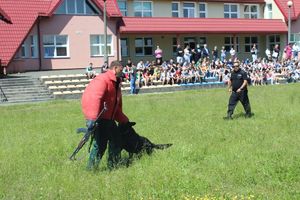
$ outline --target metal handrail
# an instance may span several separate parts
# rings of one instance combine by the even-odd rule
[[[8,100],[6,96],[1,87],[0,85],[0,98],[2,102],[8,101]]]

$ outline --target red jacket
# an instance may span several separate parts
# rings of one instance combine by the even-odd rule
[[[101,74],[97,76],[89,83],[84,92],[82,96],[82,110],[86,119],[89,120],[96,120],[104,105],[106,101],[107,109],[101,118],[102,119],[108,119],[115,120],[122,123],[125,123],[129,121],[127,117],[122,110],[122,100],[121,87],[119,83],[116,90],[117,79],[113,70],[109,70],[105,73]]]

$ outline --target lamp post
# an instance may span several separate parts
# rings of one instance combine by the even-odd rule
[[[288,45],[290,43],[291,39],[291,8],[293,4],[294,3],[290,0],[287,2],[288,10]]]
[[[104,63],[105,61],[108,65],[108,61],[107,46],[107,24],[106,9],[106,1],[108,0],[103,0],[104,2],[103,18],[104,20],[104,53],[103,51],[104,55]]]

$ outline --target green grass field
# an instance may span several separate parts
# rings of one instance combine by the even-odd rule
[[[124,111],[132,121],[137,122],[136,131],[156,143],[174,143],[172,147],[163,151],[157,151],[151,156],[144,155],[140,160],[135,160],[129,168],[122,167],[111,172],[106,168],[106,155],[102,161],[99,171],[89,172],[85,170],[88,144],[81,152],[80,156],[85,156],[80,160],[71,163],[68,158],[78,143],[82,136],[75,133],[76,128],[83,127],[85,123],[81,110],[79,100],[69,101],[57,101],[33,104],[5,106],[0,106],[0,199],[85,199],[130,200],[153,199],[158,200],[181,199],[185,200],[204,199],[300,199],[300,91],[300,84],[253,87],[249,89],[250,102],[255,116],[250,119],[245,119],[242,114],[244,110],[240,104],[236,107],[233,121],[224,121],[223,117],[226,113],[229,94],[225,88],[221,89],[199,90],[171,93],[130,96],[124,96]],[[128,156],[124,151],[123,156]]]

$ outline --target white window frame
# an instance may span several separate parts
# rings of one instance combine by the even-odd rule
[[[259,52],[259,38],[258,36],[245,36],[244,39],[245,43],[244,41],[244,45],[245,47],[244,52],[249,53],[250,53],[252,48],[253,44],[257,44],[256,45],[257,52]],[[249,43],[246,43],[246,38],[249,38]],[[249,51],[246,51],[246,46],[250,47],[249,48]],[[257,42],[253,41],[253,38],[255,38],[256,37]]]
[[[104,52],[103,52],[105,44],[104,43],[104,34],[91,34],[90,37],[90,50],[91,48],[90,53],[91,57],[95,57],[104,56]],[[107,42],[107,43],[107,51],[109,46],[111,48],[110,53],[107,53],[108,56],[113,56],[114,49],[113,48],[113,39],[112,35],[107,35],[107,41],[109,41],[108,38],[109,37],[111,37],[111,43]],[[93,37],[98,37],[100,43],[92,43],[92,39],[91,38]],[[99,52],[99,54],[93,54],[92,47],[94,47],[98,48]],[[101,37],[103,37],[103,42],[101,38]]]
[[[272,19],[273,17],[273,7],[272,3],[266,3],[265,10],[265,19]],[[269,6],[270,4],[271,8],[270,10],[268,6]]]
[[[33,58],[38,58],[38,48],[37,35],[31,35],[29,36],[30,42],[30,57]]]
[[[69,56],[69,36],[67,35],[44,35],[43,38],[44,57],[45,58],[68,58]],[[66,44],[61,45],[57,45],[56,43],[57,37],[62,37],[60,36],[65,36],[66,38]],[[54,37],[53,40],[54,44],[52,45],[46,45],[44,44],[44,40],[46,36],[49,37]],[[57,48],[66,48],[66,53],[67,55],[62,56],[58,56],[57,53]],[[47,48],[48,47],[53,47],[54,49],[54,54],[53,56],[49,56],[44,53],[46,53],[45,48]]]
[[[199,8],[198,6],[199,10],[198,8],[199,15],[199,18],[207,18],[207,3],[204,3],[202,2],[198,4]],[[200,6],[201,4],[205,6],[205,11],[200,11]],[[201,17],[201,14],[205,14],[205,17]]]
[[[121,55],[122,57],[126,57],[129,56],[129,39],[127,38],[122,38],[120,39],[121,49]],[[126,41],[126,45],[124,47],[122,44],[122,40],[125,41]],[[122,51],[125,47],[125,54],[123,54],[123,51]]]
[[[153,38],[151,37],[136,37],[134,43],[135,41],[135,55],[138,56],[149,56],[153,55]],[[152,49],[152,53],[150,54],[145,54],[145,48],[149,47],[147,48],[151,47]],[[141,39],[143,42],[142,46],[138,46],[136,45],[136,41],[137,39]],[[151,39],[151,45],[149,45],[145,44],[145,39]],[[138,48],[142,48],[142,53],[137,53],[136,50],[137,46]]]
[[[64,6],[64,11],[62,12],[57,12],[56,10],[55,14],[59,14],[76,15],[97,15],[98,12],[99,13],[100,13],[98,9],[94,6],[93,5],[90,0],[87,0],[91,5],[93,8],[94,9],[95,9],[97,13],[92,14],[91,13],[87,13],[87,5],[86,0],[81,0],[84,1],[84,5],[83,3],[84,8],[82,9],[84,9],[83,13],[78,13],[77,10],[77,1],[73,0],[75,4],[75,12],[73,13],[69,13],[68,10],[68,2],[67,0],[63,0],[62,4],[60,6],[57,10],[60,9],[61,6]]]
[[[172,1],[171,6],[172,17],[176,18],[180,17],[180,2],[173,2]],[[178,10],[176,11],[173,10],[173,4],[177,4],[178,6]],[[178,15],[178,17],[173,16],[173,13],[177,13]]]
[[[117,2],[121,13],[122,13],[123,16],[127,16],[128,10],[127,0],[118,0]],[[119,2],[121,2],[125,3],[125,9],[121,9],[119,5]]]
[[[152,17],[153,15],[153,2],[151,1],[134,1],[133,4],[134,16],[136,16],[135,13],[137,12],[141,12],[141,17]],[[143,8],[143,4],[146,3],[150,3],[151,5],[151,10],[144,10]],[[141,8],[142,6],[142,10],[135,10],[135,6],[134,4],[136,3],[140,3],[142,4]],[[150,11],[151,15],[152,16],[144,16],[145,11],[146,12],[149,13]],[[137,17],[139,17],[138,15]]]
[[[260,15],[259,17],[259,9],[260,9],[258,4],[244,4],[244,18],[250,19],[259,19]],[[251,12],[251,7],[254,6],[255,6],[257,10],[256,12]],[[245,12],[246,5],[247,7],[248,5],[249,11],[247,12]],[[252,17],[252,15],[256,15],[256,18],[254,17]],[[245,16],[248,15],[248,17]]]
[[[183,17],[187,18],[195,18],[196,16],[196,7],[194,2],[183,2]],[[189,7],[185,7],[184,5],[186,4],[193,4],[193,9]],[[187,9],[188,11],[188,16],[186,17],[184,15],[184,10]],[[195,15],[191,16],[190,10],[193,10],[194,13],[193,14]]]
[[[225,36],[224,39],[224,43],[223,47],[224,46],[226,50],[226,52],[229,52],[231,48],[231,47],[235,47],[234,44],[234,39],[235,37],[231,36]],[[237,40],[236,43],[236,49],[235,49],[238,54],[239,50],[239,37],[236,37],[236,40]],[[230,38],[230,43],[226,44],[225,42],[225,38]],[[230,46],[229,47],[229,48],[226,47]]]
[[[229,14],[229,18],[232,18],[232,14],[237,14],[237,18],[240,18],[239,13],[240,13],[239,10],[239,4],[231,3],[224,3],[224,17],[225,19],[225,14]],[[233,6],[233,5],[237,6],[237,12],[232,12],[231,10],[231,6]],[[229,11],[228,12],[226,11],[225,13],[225,5],[228,5],[229,7]]]

